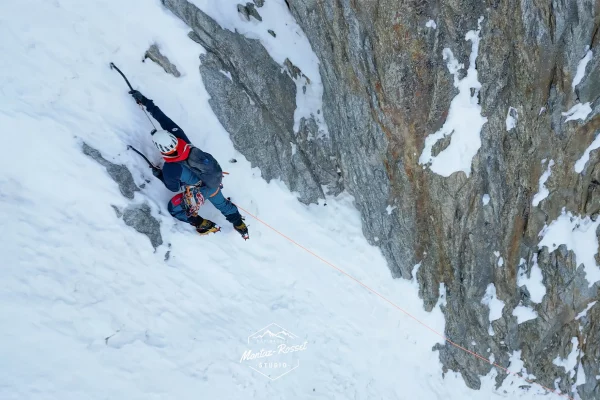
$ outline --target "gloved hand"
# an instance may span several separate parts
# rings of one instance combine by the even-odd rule
[[[163,173],[161,169],[156,168],[152,168],[152,174],[158,179],[162,181],[163,181]]]
[[[131,90],[129,92],[138,104],[145,105],[148,101],[148,100],[142,93],[137,90]]]

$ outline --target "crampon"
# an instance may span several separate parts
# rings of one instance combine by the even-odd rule
[[[243,221],[240,225],[234,226],[234,229],[241,235],[244,240],[248,240],[249,238],[248,229],[245,223]]]
[[[221,228],[211,221],[206,219],[203,219],[201,223],[199,223],[196,227],[196,231],[201,235],[207,235],[213,233],[220,232]]]

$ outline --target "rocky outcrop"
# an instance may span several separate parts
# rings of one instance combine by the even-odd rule
[[[270,179],[280,177],[307,202],[321,196],[321,185],[335,185],[352,193],[363,217],[365,237],[383,250],[394,277],[411,278],[414,265],[419,263],[418,280],[426,309],[436,305],[442,284],[446,292],[446,335],[461,346],[495,360],[498,365],[509,368],[509,358],[519,349],[527,373],[545,386],[571,393],[575,389],[583,400],[599,398],[600,345],[598,331],[600,303],[592,307],[585,317],[576,317],[598,297],[598,284],[589,287],[581,262],[566,246],[540,246],[539,232],[566,212],[571,212],[575,222],[600,213],[600,156],[592,150],[588,163],[577,162],[600,132],[600,3],[594,0],[553,1],[406,1],[302,0],[286,2],[319,58],[324,91],[323,114],[329,128],[330,137],[298,144],[300,157],[290,157],[289,143],[298,141],[292,131],[295,88],[292,81],[257,42],[223,29],[185,0],[162,1],[194,30],[193,37],[208,50],[200,68],[213,108],[239,150]],[[440,130],[448,118],[450,104],[458,92],[455,82],[465,77],[470,67],[481,84],[470,87],[469,100],[480,105],[485,124],[475,139],[482,141],[465,172],[437,173],[421,159],[427,136]],[[470,387],[479,388],[480,378],[491,370],[491,365],[449,345],[438,348],[444,367],[461,373]],[[504,306],[501,317],[489,323],[489,308],[481,301],[491,282]],[[542,299],[536,299],[521,279],[540,269],[546,291]],[[549,195],[534,206],[533,202],[549,160],[555,162],[546,185]],[[554,361],[574,351],[578,354],[575,375]],[[590,47],[593,53],[581,81],[572,87],[580,62]],[[451,146],[454,132],[450,132],[431,149],[433,158]],[[571,120],[564,114],[578,104],[590,108],[586,118]],[[514,313],[518,305],[537,312],[537,318],[521,323]],[[576,381],[581,370],[586,374],[586,384]],[[507,376],[499,373],[498,384]]]
[[[114,205],[110,205],[115,211],[117,218],[122,218],[126,225],[133,227],[136,231],[145,235],[149,238],[150,242],[154,249],[163,244],[159,221],[153,216],[149,205],[145,203],[139,204],[132,203],[123,210]],[[122,195],[128,199],[133,200],[136,192],[141,190],[135,183],[132,174],[126,166],[115,164],[105,159],[98,150],[90,146],[86,142],[82,144],[82,152],[87,155],[106,168],[109,175],[117,184]]]
[[[123,212],[123,220],[125,224],[135,229],[136,231],[145,235],[149,238],[151,244],[155,249],[164,243],[160,232],[160,224],[158,220],[152,216],[151,208],[148,204],[143,203],[141,204],[133,204],[125,208]]]
[[[118,184],[121,194],[128,199],[134,199],[135,192],[140,190],[135,183],[130,171],[123,165],[117,165],[105,159],[99,151],[90,146],[86,143],[83,143],[82,148],[82,152],[93,159],[101,165],[105,167],[110,177]]]
[[[247,3],[246,5],[238,4],[237,6],[238,12],[245,17],[247,21],[250,21],[251,16],[252,17],[254,18],[258,21],[262,21],[262,18],[256,9],[255,4],[253,3]]]
[[[144,60],[149,59],[161,66],[166,72],[176,77],[180,77],[181,75],[176,66],[166,56],[161,53],[160,49],[157,44],[152,44],[146,52],[144,56]]]

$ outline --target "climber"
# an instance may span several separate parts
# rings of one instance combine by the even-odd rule
[[[168,209],[172,216],[181,221],[186,222],[194,226],[199,234],[204,235],[216,232],[221,229],[213,222],[203,218],[196,213],[206,198],[217,208],[242,236],[245,240],[248,239],[248,230],[237,208],[232,202],[225,198],[221,192],[222,169],[216,160],[209,154],[192,145],[186,134],[149,99],[136,90],[132,90],[128,93],[158,121],[163,130],[153,132],[152,141],[161,153],[165,162],[162,169],[153,169],[154,176],[163,182],[168,189],[174,192],[178,192],[183,189],[183,193],[176,194],[168,203]]]

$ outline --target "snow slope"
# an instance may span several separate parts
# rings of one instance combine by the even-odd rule
[[[379,250],[368,245],[360,231],[360,218],[348,194],[328,201],[328,205],[303,206],[280,181],[267,184],[234,147],[208,106],[208,97],[197,71],[199,46],[186,38],[187,28],[155,0],[58,0],[44,2],[23,0],[4,4],[0,19],[0,71],[0,124],[3,143],[19,142],[13,151],[4,151],[0,161],[0,251],[3,257],[0,286],[0,399],[129,399],[426,399],[453,399],[548,398],[539,387],[523,392],[521,379],[511,377],[501,389],[494,390],[494,372],[484,379],[481,391],[468,390],[459,376],[449,372],[443,379],[437,353],[430,349],[441,339],[352,281],[257,222],[249,220],[251,240],[245,243],[227,225],[222,233],[204,239],[168,215],[165,205],[171,195],[151,174],[140,158],[125,149],[132,143],[159,162],[148,137],[149,123],[129,97],[121,77],[107,67],[111,60],[121,67],[133,83],[179,124],[197,145],[212,153],[230,173],[224,192],[253,213],[381,293],[441,333],[445,327],[440,309],[424,312],[414,282],[392,279]],[[151,180],[132,203],[148,202],[160,224],[165,245],[154,252],[147,238],[126,226],[110,207],[129,205],[103,167],[80,152],[83,140],[100,150],[106,159],[129,166],[138,185]],[[301,367],[273,382],[240,361],[253,333],[274,322],[308,343],[298,355]],[[178,80],[150,62],[140,63],[146,48],[155,41],[184,75]],[[206,206],[203,216],[225,223],[212,206]],[[171,250],[171,257],[164,262],[165,251]],[[237,164],[226,162],[235,156]]]

